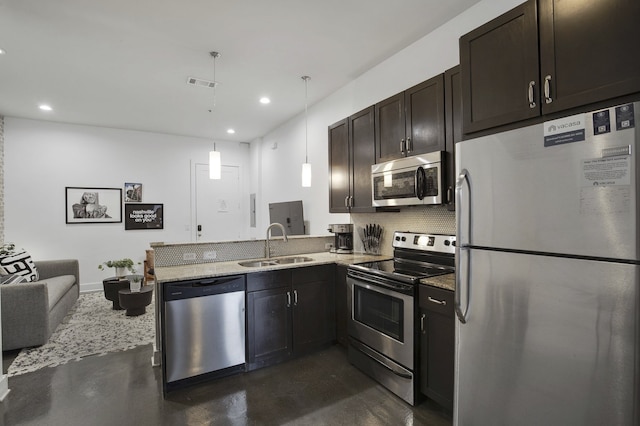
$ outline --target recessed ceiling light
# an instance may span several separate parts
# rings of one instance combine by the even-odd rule
[[[42,105],[39,105],[39,109],[43,110],[44,111],[52,111],[52,107],[48,105],[44,104],[40,104]]]
[[[260,103],[264,104],[268,104],[272,101],[267,97],[263,97],[261,98],[260,99]]]
[[[0,48],[0,55],[6,54],[6,51],[4,49]]]
[[[235,130],[231,128],[230,127],[227,131],[228,134],[235,134]]]

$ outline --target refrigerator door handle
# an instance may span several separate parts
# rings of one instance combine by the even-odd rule
[[[469,302],[468,298],[469,292],[469,255],[468,251],[465,247],[470,244],[471,226],[471,191],[468,171],[464,168],[460,173],[456,182],[456,187],[455,191],[456,195],[457,235],[458,243],[456,247],[456,288],[454,302],[456,315],[462,324],[466,323],[466,317],[468,310]],[[465,200],[463,202],[463,187],[467,188]],[[463,221],[466,221],[466,229],[463,233]],[[465,301],[465,308],[463,313],[462,304],[463,298]],[[465,261],[461,258],[465,254]]]
[[[469,179],[469,172],[464,168],[460,173],[456,181],[455,193],[456,201],[456,211],[458,228],[457,231],[457,246],[465,246],[470,243],[471,227],[471,191]],[[465,186],[467,190],[467,195],[464,201],[462,200],[463,186]],[[464,234],[461,224],[463,218],[466,222],[466,231]]]

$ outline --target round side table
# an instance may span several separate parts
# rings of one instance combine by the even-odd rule
[[[112,309],[117,310],[123,310],[119,302],[119,296],[118,294],[119,290],[128,289],[130,288],[130,281],[126,277],[124,278],[111,277],[103,280],[103,286],[105,298],[113,303]]]
[[[118,291],[119,305],[126,310],[126,316],[136,316],[144,314],[146,311],[146,307],[151,303],[153,286],[142,286],[139,292],[133,292],[128,289],[123,289]]]

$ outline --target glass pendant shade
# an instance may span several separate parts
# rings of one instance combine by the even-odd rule
[[[221,179],[221,157],[220,152],[214,150],[209,152],[209,175],[210,179]]]
[[[311,187],[311,179],[312,175],[311,164],[309,163],[303,163],[302,166],[302,187]]]

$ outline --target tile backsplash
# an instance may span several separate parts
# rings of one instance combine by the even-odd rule
[[[380,244],[382,255],[393,255],[392,240],[393,231],[405,231],[438,234],[449,234],[453,235],[456,233],[455,218],[455,212],[447,210],[446,206],[418,206],[414,207],[403,207],[400,212],[387,212],[365,213],[352,214],[351,218],[354,225],[354,251],[359,252],[364,251],[361,236],[362,228],[368,224],[378,224],[383,227],[382,240]]]

